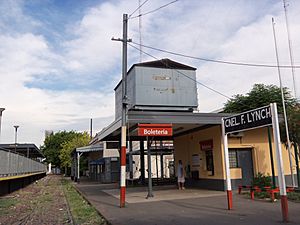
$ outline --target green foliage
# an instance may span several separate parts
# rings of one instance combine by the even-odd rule
[[[250,92],[244,95],[239,94],[234,96],[231,100],[227,101],[224,106],[224,112],[231,113],[238,113],[250,110],[268,105],[275,102],[277,103],[278,111],[281,114],[283,114],[283,110],[281,93],[281,89],[274,85],[255,84]],[[292,97],[290,91],[286,88],[284,88],[284,96],[286,104],[287,115],[290,135],[290,139],[292,143],[296,143],[300,146],[300,104],[296,99]],[[285,126],[283,122],[281,122],[280,126],[281,136],[281,141],[287,145],[287,138],[285,130]]]
[[[65,195],[68,201],[70,208],[71,213],[74,219],[74,223],[77,224],[100,224],[98,225],[104,224],[102,225],[108,224],[105,219],[98,214],[95,208],[86,202],[82,197],[75,189],[71,183],[67,180],[63,180],[62,182]]]
[[[62,162],[59,156],[62,149],[62,144],[63,144],[70,141],[77,136],[78,132],[77,134],[75,131],[59,131],[58,133],[52,134],[45,139],[44,144],[41,148],[42,152],[46,156],[47,162],[51,163],[56,166],[58,167],[62,167]]]
[[[260,188],[264,189],[264,187],[270,187],[272,185],[271,178],[268,174],[267,176],[262,173],[259,172],[254,178],[252,184],[254,186],[258,186]]]
[[[234,97],[225,103],[224,108],[224,112],[231,113],[237,113],[246,111],[265,106],[270,104],[276,102],[278,107],[278,111],[281,113],[283,111],[282,108],[281,92],[280,88],[274,85],[255,84],[250,92],[244,95],[239,94],[234,96]],[[286,88],[284,88],[284,95],[286,103],[289,107],[293,107],[297,104],[296,99],[292,98],[290,91]]]
[[[287,196],[289,200],[294,200],[292,201],[299,202],[300,204],[300,193],[298,192],[291,192],[287,193]]]
[[[298,146],[300,146],[300,105],[293,108],[288,108],[287,113],[289,130],[289,134],[292,144],[298,144]],[[280,132],[281,130],[281,139],[285,144],[287,147],[287,140],[286,131],[283,123],[281,126]],[[299,147],[297,148],[299,149]]]
[[[12,210],[10,209],[15,206],[19,202],[17,198],[13,197],[12,198],[8,197],[9,198],[1,198],[0,201],[0,216],[5,215],[7,215],[8,212]]]
[[[72,151],[76,148],[86,146],[89,144],[90,138],[89,134],[86,132],[82,133],[76,133],[74,137],[70,140],[68,140],[62,143],[61,146],[61,150],[59,156],[59,157],[61,161],[61,166],[66,167],[70,167],[71,165],[71,160],[72,162],[71,155]]]

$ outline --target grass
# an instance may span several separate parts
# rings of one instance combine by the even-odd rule
[[[300,203],[300,193],[298,192],[289,192],[291,193],[287,193],[287,195],[288,199],[293,201],[298,202]]]
[[[14,197],[10,197],[12,198],[0,198],[0,215],[4,215],[8,213],[11,207],[15,206],[18,202],[18,200]]]
[[[86,201],[83,198],[76,190],[69,180],[63,179],[62,182],[64,191],[69,204],[70,210],[73,217],[74,223],[79,225],[80,224],[84,225],[91,224],[104,225],[108,224],[105,219],[101,217],[93,206],[92,206]]]
[[[288,200],[290,200],[294,202],[300,203],[300,192],[288,192],[287,194]],[[255,198],[262,199],[266,199],[270,198],[269,194],[266,192],[259,192],[257,193],[256,191],[255,196]],[[280,195],[279,193],[275,193],[275,199],[280,199]],[[244,193],[249,196],[250,196],[250,193]]]

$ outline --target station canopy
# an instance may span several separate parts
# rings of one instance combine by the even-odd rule
[[[127,114],[127,120],[126,124],[129,132],[130,140],[135,141],[141,140],[145,140],[145,137],[138,137],[138,124],[172,124],[173,130],[173,136],[169,137],[156,137],[157,140],[166,140],[200,130],[217,125],[221,125],[221,121],[222,117],[226,117],[230,115],[226,113],[205,113],[183,112],[175,112],[153,111],[129,111]],[[97,134],[94,138],[91,143],[97,143],[101,141],[115,141],[120,140],[121,130],[121,117],[112,123]]]
[[[83,153],[94,152],[103,151],[104,149],[103,143],[95,143],[97,144],[92,144],[87,146],[76,148],[72,153],[73,155],[76,151],[76,153]]]
[[[33,158],[45,158],[45,157],[39,148],[34,144],[26,144],[28,143],[22,144],[18,143],[16,144],[12,143],[14,144],[0,144],[0,150],[8,151],[12,152],[16,152],[26,157]]]

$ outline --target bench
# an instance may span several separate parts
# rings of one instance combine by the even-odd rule
[[[239,185],[238,188],[238,194],[241,194],[242,190],[251,190],[252,186],[250,185]]]
[[[256,192],[260,192],[265,191],[271,189],[271,187],[269,187],[259,188],[258,186],[244,185],[239,185],[238,188],[238,193],[241,194],[242,190],[246,190],[251,192],[250,193],[251,199],[254,199],[254,193]]]
[[[250,196],[252,200],[254,200],[254,196],[255,192],[258,193],[260,193],[265,191],[269,192],[268,191],[272,189],[270,188],[272,187],[268,186],[261,188],[257,186],[255,186],[251,188],[250,192]]]
[[[269,194],[271,198],[272,202],[274,202],[275,198],[275,193],[280,193],[280,189],[278,188],[273,189],[267,190],[267,191]],[[292,192],[296,191],[295,190],[294,187],[287,187],[286,190],[287,193]]]
[[[267,192],[270,196],[271,200],[274,201],[275,199],[275,193],[280,193],[280,189],[278,187],[274,189],[271,189],[273,188],[269,186],[261,188],[257,186],[243,185],[239,185],[238,188],[238,193],[241,194],[242,190],[246,190],[250,191],[250,197],[253,201],[255,197],[254,198],[255,193]],[[294,187],[286,187],[286,191],[287,193],[296,191]]]

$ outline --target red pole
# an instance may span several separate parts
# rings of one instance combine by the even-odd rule
[[[281,202],[282,214],[283,222],[287,222],[289,221],[288,214],[288,202],[287,197],[286,195],[282,195],[281,198]]]
[[[126,126],[122,126],[121,137],[121,151],[120,158],[121,166],[120,183],[120,208],[126,207],[125,206],[125,202],[126,184]]]
[[[232,201],[232,191],[231,190],[227,190],[227,198],[228,206],[228,210],[231,210],[233,206]]]

